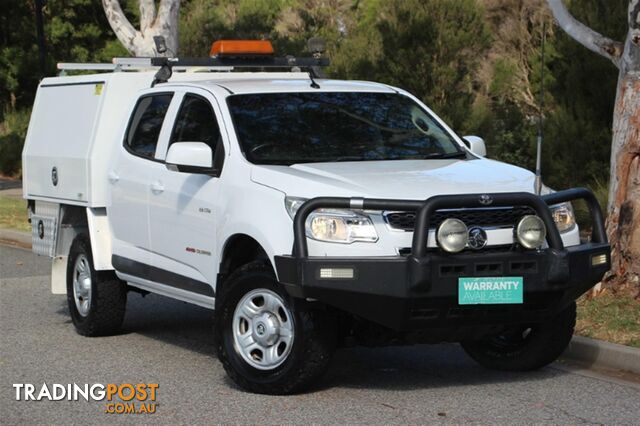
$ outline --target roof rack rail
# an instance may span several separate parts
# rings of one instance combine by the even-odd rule
[[[309,72],[310,79],[312,80],[312,87],[319,88],[313,78],[321,74],[320,68],[329,65],[329,59],[320,57],[307,57],[299,58],[291,56],[282,57],[262,56],[228,56],[219,57],[199,58],[177,58],[157,57],[151,58],[151,64],[160,67],[154,78],[151,87],[159,83],[164,83],[168,81],[176,67],[213,67],[226,66],[234,68],[288,68],[300,70],[305,69]]]
[[[109,71],[113,72],[128,71],[149,71],[157,69],[160,65],[153,65],[150,58],[123,58],[119,57],[113,59],[113,63],[57,63],[57,68],[60,72],[59,75],[66,75],[66,71]],[[193,71],[226,72],[234,70],[232,66],[176,66],[172,68],[176,71]]]
[[[282,57],[260,56],[252,57],[226,57],[186,58],[178,58],[156,57],[150,58],[152,66],[163,66],[167,65],[173,68],[181,66],[190,67],[209,67],[230,66],[236,68],[295,68],[324,67],[329,65],[329,60],[326,58],[304,57],[296,57],[290,56]]]
[[[109,71],[113,72],[126,71],[153,70],[159,67],[167,67],[174,71],[192,71],[229,72],[236,68],[316,68],[329,66],[329,60],[325,58],[306,57],[300,58],[290,56],[282,57],[272,57],[256,56],[254,57],[182,58],[150,57],[136,57],[132,58],[118,57],[114,58],[112,63],[58,63],[57,68],[62,76],[68,71]]]

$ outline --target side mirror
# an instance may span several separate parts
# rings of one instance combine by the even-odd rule
[[[485,143],[483,139],[477,136],[465,136],[463,139],[472,153],[479,156],[483,157],[487,156]]]
[[[174,170],[181,172],[208,174],[216,174],[213,168],[213,154],[211,148],[206,144],[202,142],[175,142],[169,148],[165,162],[168,168]]]

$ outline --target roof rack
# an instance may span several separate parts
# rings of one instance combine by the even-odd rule
[[[149,58],[152,66],[163,66],[167,65],[173,68],[181,66],[188,67],[218,67],[222,66],[238,68],[297,68],[324,67],[329,65],[329,60],[326,58],[304,57],[303,58],[290,56],[282,57],[260,56],[252,57],[218,57],[214,58],[210,57],[204,58],[173,58],[159,57]]]
[[[329,60],[325,58],[304,57],[300,58],[290,56],[284,57],[265,57],[258,56],[254,57],[185,58],[148,57],[126,58],[122,57],[114,58],[112,63],[58,63],[57,68],[62,76],[68,71],[109,71],[113,72],[128,71],[153,70],[159,67],[167,67],[174,71],[194,71],[227,72],[232,71],[237,68],[279,68],[304,69],[325,67],[329,65]]]
[[[321,67],[329,65],[329,60],[318,56],[299,58],[291,56],[281,57],[277,57],[262,55],[255,56],[223,56],[204,58],[173,58],[159,57],[151,58],[151,64],[160,68],[157,72],[151,85],[153,88],[156,84],[167,82],[171,76],[175,67],[215,67],[226,66],[234,68],[288,68],[299,71],[304,69],[309,73],[309,77],[311,81],[311,87],[316,88],[320,88],[314,78],[322,75]]]

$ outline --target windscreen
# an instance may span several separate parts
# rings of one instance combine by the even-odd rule
[[[399,94],[351,92],[275,93],[233,95],[228,98],[228,104],[239,141],[246,158],[254,164],[290,164],[317,162],[400,160],[462,157],[466,155],[449,133],[444,130],[431,115],[410,98]]]

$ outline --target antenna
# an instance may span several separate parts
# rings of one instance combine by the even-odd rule
[[[537,136],[536,168],[535,171],[535,190],[536,194],[540,195],[542,187],[541,170],[541,156],[543,136],[543,120],[544,98],[544,79],[545,57],[546,24],[546,22],[543,22],[542,31],[541,56],[541,67],[540,90],[538,129]]]

